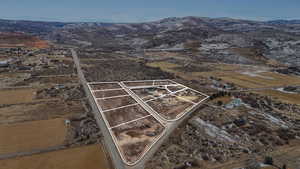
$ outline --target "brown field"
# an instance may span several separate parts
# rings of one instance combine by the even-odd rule
[[[257,93],[259,94],[274,97],[272,98],[277,99],[281,101],[282,102],[284,102],[292,104],[299,104],[300,106],[300,94],[287,93],[275,90],[264,90],[262,91],[256,91],[253,93]]]
[[[259,68],[248,66],[244,66],[233,64],[218,64],[202,65],[208,70],[213,67],[212,71],[205,71],[199,72],[195,71],[186,73],[188,72],[181,71],[177,69],[180,65],[175,64],[164,61],[165,62],[156,62],[148,63],[147,66],[154,67],[158,67],[164,71],[172,73],[184,79],[189,80],[198,79],[202,77],[207,78],[211,76],[215,77],[220,78],[226,82],[233,83],[240,87],[247,88],[258,88],[271,87],[291,85],[300,85],[300,78],[295,76],[290,75],[286,75],[273,72],[266,72],[258,73],[253,76],[246,74],[240,73],[244,70],[249,70],[247,71],[251,72],[261,69]]]
[[[119,89],[122,87],[117,83],[113,83],[114,82],[110,83],[102,83],[92,84],[88,85],[90,86],[92,90],[102,90],[115,89]]]
[[[109,164],[101,145],[97,144],[96,145],[86,146],[75,148],[45,153],[22,157],[11,159],[4,160],[0,160],[0,164],[1,168],[6,169],[110,169]]]
[[[36,89],[28,88],[20,88],[18,89],[10,89],[0,90],[0,104],[15,104],[24,103],[28,103],[33,101],[35,95]]]
[[[142,106],[138,105],[133,105],[135,106],[131,106],[123,108],[110,111],[104,112],[105,116],[109,123],[111,127],[113,127],[126,122],[133,120],[149,115],[149,114]]]
[[[6,154],[20,152],[25,152],[35,150],[43,149],[60,145],[63,145],[66,135],[67,129],[64,123],[64,119],[54,119],[52,120],[46,120],[30,122],[20,123],[16,124],[4,125],[0,126],[0,154]]]
[[[168,80],[157,80],[159,81],[155,81],[154,84],[155,85],[173,85],[177,84],[173,82]]]
[[[135,94],[143,100],[146,101],[163,95],[168,94],[170,93],[166,90],[167,89],[156,87],[150,87],[152,88],[148,88],[132,89],[132,90]]]
[[[12,105],[0,108],[0,124],[8,124],[27,121],[38,120],[44,120],[56,118],[68,118],[71,116],[83,113],[85,111],[80,101],[71,101],[67,102],[55,101],[50,101],[52,102],[32,103],[28,104]]]
[[[164,96],[166,97],[156,99],[151,101],[148,101],[147,104],[154,110],[163,117],[168,120],[172,120],[175,119],[187,110],[191,108],[194,104],[187,102],[180,98],[175,96]]]
[[[77,81],[79,80],[75,77],[65,76],[59,76],[55,77],[34,77],[31,79],[30,79],[29,83],[31,83],[38,82],[40,86],[42,83],[42,85],[46,84],[44,85],[60,84],[75,83],[79,82]],[[25,81],[24,83],[26,83]]]
[[[218,70],[221,71],[234,71],[239,70],[243,67],[242,66],[235,64],[221,64],[217,63],[219,64],[211,64],[209,65],[214,67],[213,68]]]
[[[283,164],[287,164],[287,167],[291,169],[299,169],[300,165],[300,143],[299,145],[300,141],[298,140],[294,140],[296,141],[292,141],[289,145],[283,146],[279,148],[273,152],[272,151],[269,155],[273,157],[275,165],[282,166]]]
[[[154,81],[142,81],[140,82],[124,82],[124,83],[127,87],[131,87],[144,86],[150,86],[154,85]]]
[[[144,152],[162,132],[163,132],[164,128],[154,117],[150,117],[130,123],[114,128],[112,130],[118,142],[118,146],[120,147],[121,151],[127,162],[134,162],[138,160]]]
[[[113,98],[103,99],[97,100],[102,109],[103,110],[107,110],[120,107],[129,105],[138,103],[130,96],[124,96],[122,97]]]
[[[177,86],[170,86],[166,87],[171,91],[174,92],[180,90],[184,88],[184,86],[179,85]]]
[[[94,94],[96,98],[100,98],[111,97],[124,95],[128,95],[128,94],[125,90],[121,89],[122,90],[115,90],[99,91],[93,92],[93,94]]]
[[[257,76],[251,76],[246,74],[242,74],[237,72],[198,72],[197,75],[207,77],[212,76],[220,78],[225,81],[231,83],[233,83],[241,87],[248,88],[255,88],[274,87],[290,85],[299,85],[300,83],[300,78],[295,76],[284,75],[282,74],[271,72],[257,73]]]
[[[204,99],[206,96],[194,91],[190,89],[186,89],[188,90],[181,91],[176,93],[175,95],[186,100],[192,101],[193,103],[197,103]]]
[[[1,36],[0,43],[0,47],[21,47],[38,48],[48,48],[49,46],[48,42],[40,39],[36,37],[22,33],[1,33],[0,36]]]
[[[14,85],[15,83],[19,83],[24,82],[24,79],[26,79],[30,77],[30,74],[28,73],[20,73],[10,72],[6,72],[4,73],[0,73],[0,87],[3,88]]]
[[[151,67],[160,68],[164,71],[169,72],[173,72],[173,70],[171,69],[176,68],[181,66],[173,63],[171,63],[164,61],[160,61],[158,62],[147,63],[147,66]]]

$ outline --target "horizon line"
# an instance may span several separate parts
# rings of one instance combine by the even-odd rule
[[[83,21],[76,21],[72,20],[68,21],[64,21],[60,19],[54,18],[49,18],[41,19],[43,18],[37,19],[26,19],[26,16],[24,19],[20,18],[21,19],[16,18],[2,17],[0,17],[0,20],[17,21],[23,21],[40,22],[44,22],[63,23],[101,23],[118,24],[122,23],[127,24],[142,23],[153,22],[162,20],[170,18],[181,18],[192,17],[201,18],[220,19],[228,19],[239,20],[250,21],[263,22],[278,21],[282,20],[283,21],[291,21],[300,20],[300,18],[295,19],[295,18],[284,19],[280,18],[276,19],[267,19],[263,20],[257,19],[251,19],[235,17],[215,17],[197,16],[169,16],[171,17],[166,17],[155,19],[148,20],[142,21],[135,21],[125,22],[119,21],[121,22],[115,21],[110,21],[107,19],[103,19],[103,21],[100,21],[100,19],[79,19]],[[90,20],[92,21],[87,21]]]

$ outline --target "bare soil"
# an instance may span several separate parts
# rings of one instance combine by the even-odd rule
[[[102,110],[107,110],[120,107],[123,106],[124,106],[137,103],[131,96],[123,96],[125,97],[110,98],[106,99],[102,99],[98,100],[99,105],[101,106]]]
[[[139,105],[135,105],[133,106],[127,107],[110,111],[106,112],[105,111],[105,115],[111,127],[133,120],[135,120],[135,119],[149,115],[150,114]]]
[[[122,90],[115,90],[99,91],[93,92],[96,98],[100,98],[111,97],[115,96],[128,95],[128,94],[125,90],[121,89]]]
[[[147,103],[149,106],[163,117],[170,120],[175,119],[181,114],[183,113],[194,105],[194,104],[187,102],[175,96],[165,96],[165,97],[154,100],[147,102]]]
[[[134,162],[140,158],[143,153],[159,135],[163,132],[164,128],[156,119],[152,117],[149,117],[144,119],[123,125],[119,127],[113,129],[113,132],[116,137],[118,141],[118,145],[121,149],[121,153],[124,155],[125,159],[129,162]]]
[[[206,96],[203,95],[190,89],[188,89],[183,91],[182,91],[175,94],[175,95],[180,97],[181,98],[191,101],[195,103],[198,103],[206,97]]]

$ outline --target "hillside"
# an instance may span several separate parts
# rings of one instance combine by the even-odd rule
[[[131,50],[139,50],[143,49],[154,50],[191,50],[194,56],[200,59],[208,59],[214,61],[219,61],[229,63],[256,64],[261,63],[263,64],[276,61],[280,63],[291,65],[300,65],[299,57],[300,51],[300,26],[299,21],[295,20],[287,21],[273,21],[265,22],[241,20],[226,18],[217,18],[217,19],[197,17],[186,17],[182,18],[168,18],[153,22],[128,24],[124,23],[120,24],[88,23],[77,23],[67,24],[60,28],[54,30],[49,38],[57,42],[78,45],[82,47],[97,48],[110,51]]]

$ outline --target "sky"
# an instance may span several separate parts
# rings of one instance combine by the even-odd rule
[[[196,16],[207,17],[211,17],[215,18],[220,17],[229,17],[239,19],[262,20],[291,19],[300,19],[300,0],[117,0],[35,0],[0,0],[0,19],[32,20],[53,21],[74,22],[144,22],[158,20],[163,18],[172,17]]]

